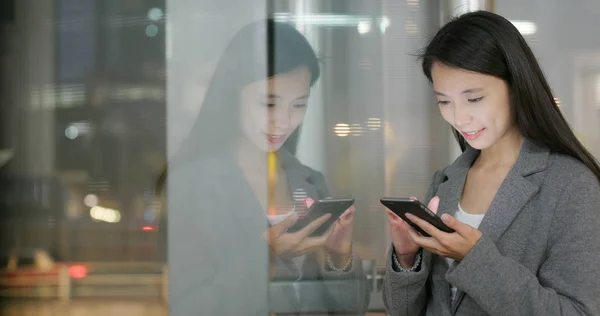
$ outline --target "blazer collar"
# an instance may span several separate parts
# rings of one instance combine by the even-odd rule
[[[515,164],[512,168],[518,175],[527,176],[542,171],[547,168],[549,153],[550,153],[549,149],[526,138],[524,141],[520,150],[518,158]],[[481,151],[468,146],[466,150],[449,166],[443,172],[450,178],[454,176],[460,177],[468,172],[473,163],[480,153]]]
[[[504,233],[530,199],[539,191],[541,183],[539,179],[535,179],[531,176],[545,170],[548,166],[550,152],[548,148],[535,143],[529,139],[525,139],[520,150],[517,160],[507,175],[493,199],[478,229],[488,238],[497,243]],[[438,187],[437,194],[440,198],[439,214],[449,213],[453,214],[457,209],[467,175],[470,168],[481,151],[468,147],[464,153],[452,164],[445,169],[444,173],[448,179]],[[452,307],[454,313],[458,305],[464,296],[463,292],[459,290]],[[437,278],[443,278],[446,269],[441,269],[442,262],[437,262]]]
[[[540,184],[527,178],[531,175],[547,169],[550,151],[548,149],[529,140],[525,139],[519,153],[518,159],[505,178],[494,198],[479,228],[485,234],[496,241],[500,238],[502,234],[514,219],[521,209],[538,190]],[[437,194],[440,198],[439,214],[449,213],[453,214],[457,208],[468,172],[473,163],[481,151],[468,147],[466,151],[452,164],[446,168],[444,172],[448,179],[438,187]]]

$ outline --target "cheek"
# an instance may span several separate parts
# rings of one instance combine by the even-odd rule
[[[452,109],[448,106],[439,106],[440,112],[445,121],[446,121],[450,124],[453,125],[453,113]]]
[[[494,124],[497,128],[504,129],[511,127],[513,125],[513,121],[511,113],[510,108],[507,104],[502,104],[495,107],[493,111],[487,111],[485,118],[486,118],[486,122],[494,122]]]
[[[251,130],[255,130],[260,128],[266,125],[268,112],[265,108],[251,104],[243,104],[240,113],[240,123],[246,131]]]
[[[303,121],[304,120],[306,111],[304,110],[297,110],[291,114],[291,127],[292,129],[296,129]]]

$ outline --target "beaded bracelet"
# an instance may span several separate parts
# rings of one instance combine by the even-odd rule
[[[326,258],[327,264],[329,269],[338,272],[348,272],[350,269],[352,264],[353,258],[351,254],[343,267],[341,268],[337,268],[333,262],[331,258],[331,256],[329,252],[326,253]]]
[[[412,267],[408,269],[403,268],[398,259],[395,252],[392,253],[392,256],[394,263],[401,273],[402,272],[410,272],[414,271],[419,267],[422,257],[422,253],[420,250],[415,257],[415,261]]]

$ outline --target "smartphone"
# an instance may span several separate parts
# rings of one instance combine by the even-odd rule
[[[323,224],[313,232],[310,236],[319,236],[325,233],[339,218],[348,208],[354,204],[354,199],[350,198],[339,198],[335,199],[324,199],[316,201],[307,211],[305,215],[297,220],[293,226],[289,228],[287,232],[297,232],[313,221],[326,214],[331,214],[331,217]]]
[[[431,236],[428,234],[417,225],[410,221],[405,214],[409,213],[417,217],[426,221],[438,229],[448,233],[452,233],[455,231],[446,225],[437,215],[427,208],[427,206],[417,200],[409,198],[381,198],[380,202],[394,213],[400,217],[424,236],[429,237]]]

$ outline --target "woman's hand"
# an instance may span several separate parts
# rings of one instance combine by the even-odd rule
[[[296,257],[316,250],[325,246],[327,240],[333,231],[332,227],[323,235],[316,237],[309,237],[314,231],[327,221],[331,215],[327,214],[320,217],[298,231],[293,233],[287,233],[287,231],[298,219],[298,214],[292,214],[279,223],[272,226],[263,233],[263,237],[277,254],[284,256]]]
[[[333,231],[328,237],[326,242],[325,249],[330,255],[335,266],[339,267],[344,266],[352,254],[353,224],[355,209],[354,204],[348,208],[332,226]],[[314,203],[313,199],[307,197],[306,202],[308,209]]]
[[[408,269],[413,266],[415,258],[420,246],[416,244],[409,234],[407,227],[411,227],[397,215],[388,209],[386,208],[387,217],[390,226],[390,230],[396,256],[403,268]],[[429,203],[428,207],[435,213],[439,203],[439,199],[432,199]],[[416,197],[410,197],[416,200]]]
[[[482,235],[481,231],[467,224],[462,223],[449,214],[445,214],[441,217],[444,223],[449,227],[456,231],[453,233],[447,233],[442,231],[425,221],[408,213],[407,218],[430,235],[432,237],[424,237],[409,225],[405,222],[405,227],[412,242],[416,245],[438,255],[460,261],[465,257],[479,240]],[[428,206],[432,212],[437,213],[439,204],[439,198],[434,196]]]
[[[332,254],[345,255],[349,255],[352,251],[353,223],[355,211],[355,207],[352,206],[348,208],[332,226],[333,231],[328,238],[325,247],[328,252]],[[306,205],[309,209],[315,201],[311,198],[306,198]]]

